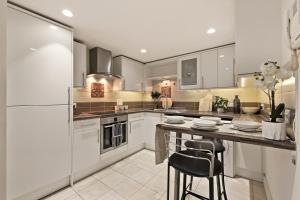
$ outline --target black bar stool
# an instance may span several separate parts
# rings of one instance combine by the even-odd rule
[[[183,173],[183,189],[182,193],[181,200],[184,200],[187,195],[191,195],[203,200],[214,200],[214,177],[219,176],[222,172],[223,167],[221,162],[215,158],[215,148],[214,143],[210,141],[196,140],[188,140],[174,137],[171,133],[165,133],[166,137],[166,150],[168,154],[168,169],[167,192],[167,200],[169,200],[170,194],[170,167],[173,167],[181,173]],[[187,176],[206,178],[209,180],[209,198],[200,195],[193,192],[189,189],[191,185],[186,185],[187,180]],[[188,148],[184,145],[180,145],[181,151],[177,152],[175,150],[178,145],[176,142],[172,142],[174,138],[177,140],[182,140],[181,144],[184,142],[193,142],[199,144],[199,146],[206,145],[211,147],[206,149],[200,148],[196,148],[190,147]],[[218,184],[218,186],[218,192],[220,189]]]
[[[227,200],[227,196],[225,184],[224,165],[224,154],[225,148],[222,143],[222,141],[214,139],[205,138],[203,139],[196,139],[196,141],[210,141],[214,143],[215,149],[215,156],[218,160],[219,155],[218,157],[219,153],[221,155],[222,171],[221,175],[222,181],[222,189],[223,191],[221,193],[220,186],[220,175],[217,176],[218,193],[218,199],[220,200],[222,199],[222,195],[224,195],[224,199]],[[191,141],[186,141],[185,144],[186,147],[189,148],[202,149],[206,149],[211,150],[211,145],[209,145],[206,143],[202,143]],[[190,189],[191,191],[192,187],[193,181],[193,176],[191,176]]]

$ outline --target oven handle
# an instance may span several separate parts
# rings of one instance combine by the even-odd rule
[[[114,129],[115,125],[116,124],[113,124],[109,125],[105,126],[105,125],[102,127],[107,128],[113,127]]]

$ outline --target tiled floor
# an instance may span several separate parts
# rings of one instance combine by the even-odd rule
[[[70,188],[68,188],[53,195],[44,200],[126,200],[166,200],[166,164],[156,165],[154,163],[154,152],[143,150],[109,167],[77,183],[74,187],[77,193]],[[265,192],[262,183],[251,181],[241,178],[226,178],[227,190],[229,200],[266,200]],[[194,179],[194,185],[195,191],[201,194],[207,195],[208,187],[208,183],[206,179]],[[188,200],[193,200],[197,198],[189,197]],[[174,172],[172,171],[172,178],[173,179]]]

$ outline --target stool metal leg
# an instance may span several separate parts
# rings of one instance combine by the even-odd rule
[[[170,165],[168,162],[167,176],[167,200],[169,200],[170,192]]]
[[[187,175],[185,174],[183,174],[183,186],[181,200],[185,200],[186,194],[186,181]]]
[[[209,179],[209,200],[214,200],[214,178],[212,177],[210,178]]]
[[[225,180],[224,176],[225,178],[224,171],[224,155],[222,151],[221,155],[222,169],[222,182],[223,192],[225,200],[227,200],[227,197],[225,184]]]
[[[221,183],[220,185],[220,175],[218,175],[216,176],[217,180],[217,186],[218,196],[218,200],[222,200]]]
[[[190,181],[189,190],[192,190],[193,180],[193,176],[191,176]]]

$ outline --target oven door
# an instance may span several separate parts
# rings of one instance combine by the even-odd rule
[[[101,130],[101,146],[100,153],[102,154],[109,151],[114,149],[115,147],[115,141],[114,137],[115,133],[115,125],[114,123],[112,124],[107,124],[102,125]]]

